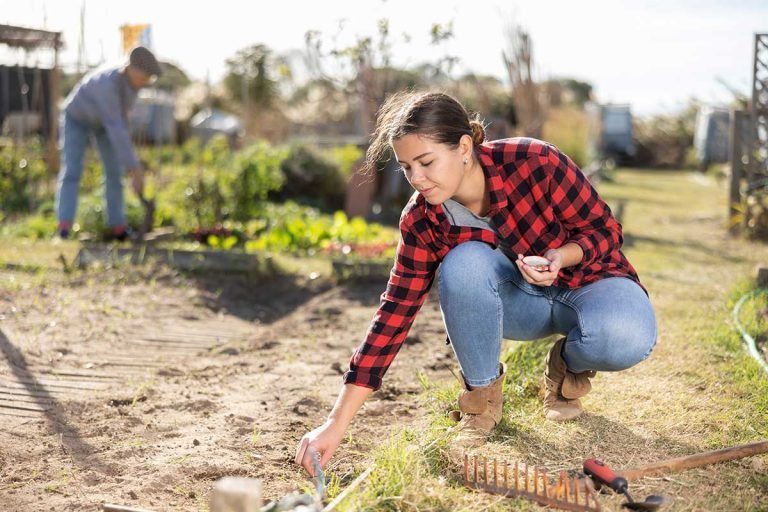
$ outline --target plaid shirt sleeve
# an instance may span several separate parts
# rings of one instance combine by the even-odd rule
[[[395,260],[385,292],[381,296],[380,305],[370,325],[365,339],[352,356],[349,369],[344,375],[342,382],[378,390],[382,383],[382,378],[398,352],[431,286],[439,263],[434,252],[429,249],[419,235],[419,226],[424,224],[423,219],[412,224],[412,217],[405,213],[400,223],[401,237],[398,246]]]
[[[553,146],[549,146],[549,151],[541,157],[545,159],[544,165],[550,167],[551,172],[547,173],[551,178],[549,189],[550,196],[555,212],[563,225],[571,234],[567,242],[574,242],[582,248],[584,256],[580,266],[587,267],[612,254],[620,248],[623,242],[621,226],[614,218],[609,207],[600,197],[579,168],[571,159]]]

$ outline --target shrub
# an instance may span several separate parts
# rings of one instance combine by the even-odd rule
[[[310,145],[297,143],[289,147],[286,157],[281,166],[285,179],[285,184],[280,193],[273,196],[278,200],[294,200],[317,207],[325,211],[333,211],[343,207],[346,185],[346,180],[339,164],[330,158],[315,147]]]
[[[244,222],[261,214],[262,205],[269,193],[280,189],[284,179],[279,165],[285,157],[285,151],[275,148],[264,142],[257,142],[235,153],[231,152],[225,137],[214,137],[204,148],[196,142],[187,143],[182,150],[181,165],[161,170],[162,180],[169,184],[158,192],[158,213],[165,219],[163,223],[172,224],[184,231],[204,230],[216,227],[229,220]]]
[[[693,101],[681,113],[658,115],[635,122],[635,136],[637,140],[637,150],[635,161],[638,166],[669,168],[682,168],[689,162],[688,155],[689,149],[692,145],[696,113],[699,107]]]
[[[39,201],[43,200],[44,190],[48,176],[47,167],[44,157],[44,149],[39,138],[34,138],[25,142],[23,146],[19,147],[9,140],[0,144],[0,207],[5,214],[33,211]]]

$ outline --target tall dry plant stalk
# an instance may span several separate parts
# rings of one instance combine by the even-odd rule
[[[505,29],[505,36],[507,44],[507,49],[502,51],[502,55],[510,83],[510,92],[515,108],[517,120],[516,130],[517,134],[541,139],[546,113],[546,106],[542,98],[539,85],[534,81],[533,72],[532,41],[530,35],[519,25],[515,23],[509,23]]]

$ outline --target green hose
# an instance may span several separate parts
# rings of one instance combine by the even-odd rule
[[[759,352],[754,338],[750,334],[746,332],[739,321],[739,312],[741,307],[746,300],[754,296],[764,293],[768,293],[768,288],[758,288],[742,296],[735,305],[733,312],[733,319],[737,329],[746,343],[750,354],[761,366],[768,374],[768,364]]]

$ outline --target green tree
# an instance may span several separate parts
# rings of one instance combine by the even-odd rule
[[[255,106],[271,107],[279,95],[278,82],[275,76],[279,71],[280,63],[273,55],[272,50],[263,44],[256,44],[240,50],[231,58],[226,61],[228,71],[224,81],[225,86],[233,99],[243,104],[251,104]]]

